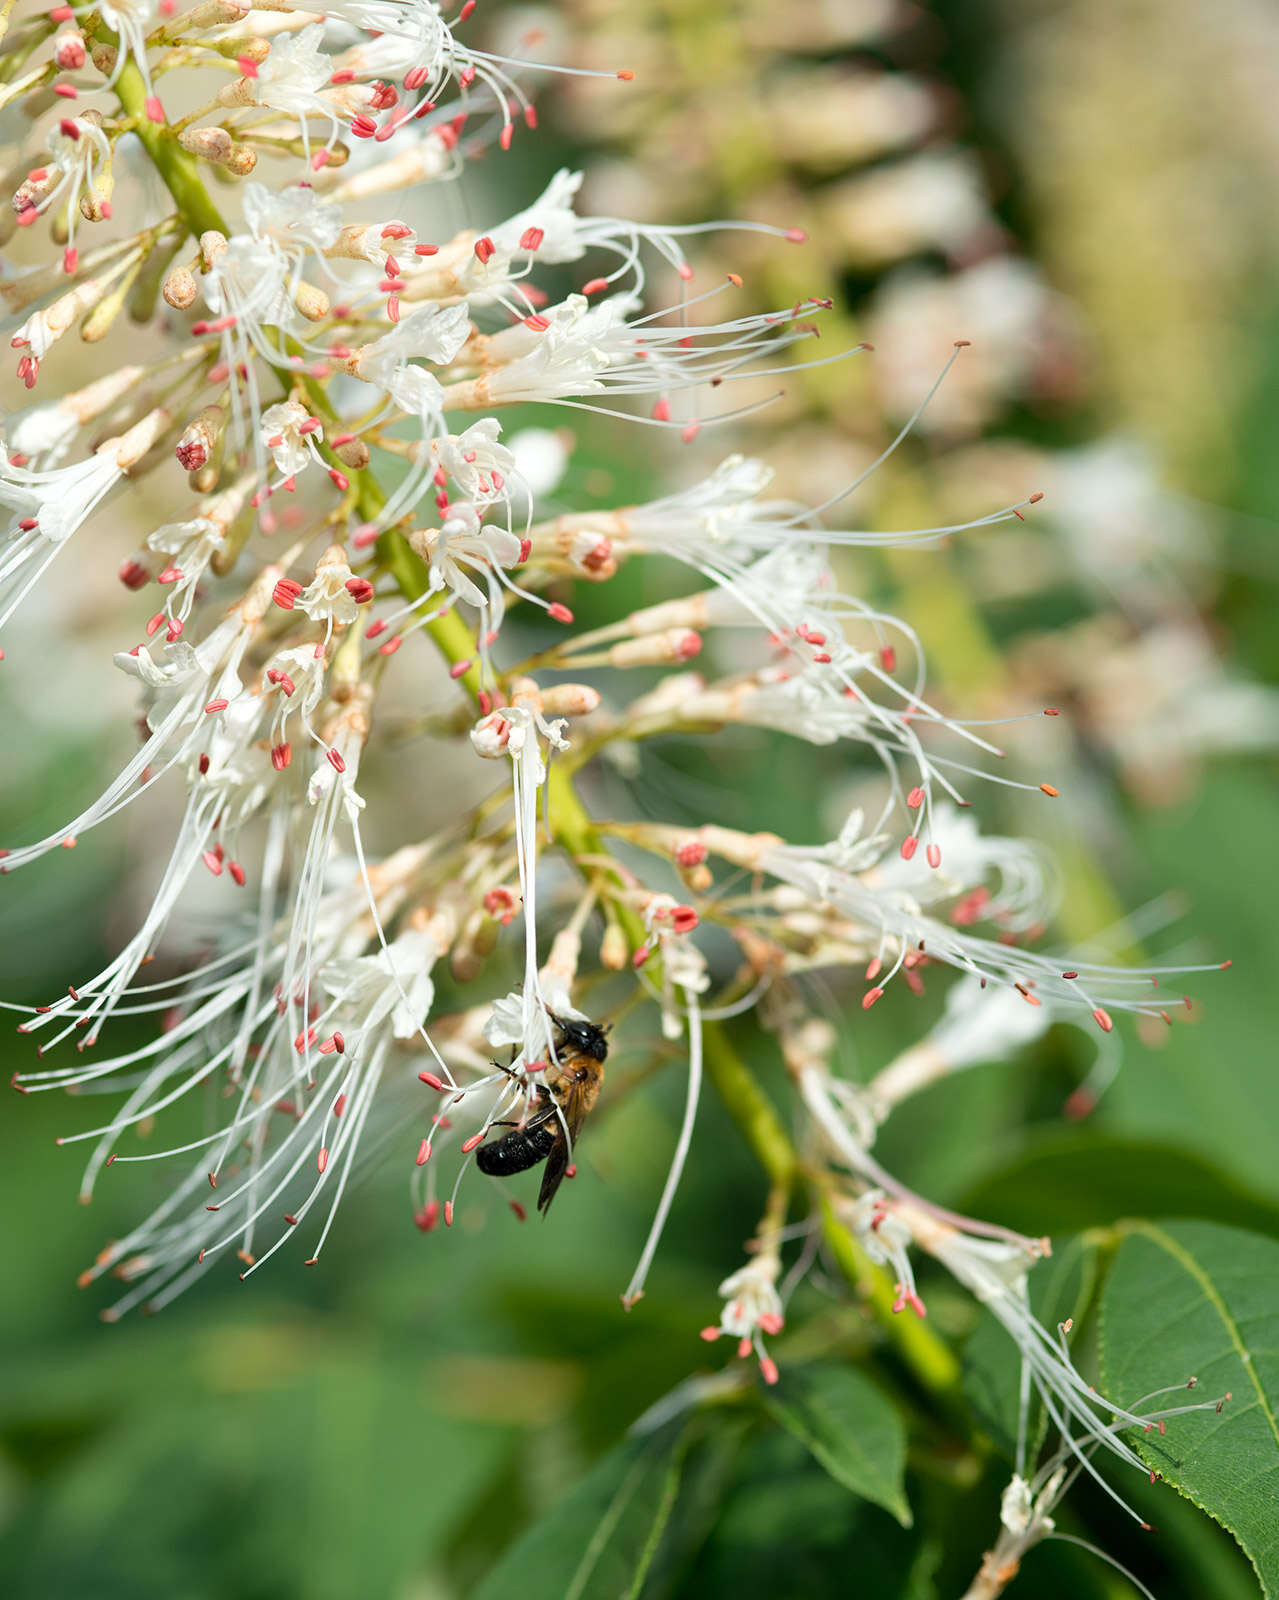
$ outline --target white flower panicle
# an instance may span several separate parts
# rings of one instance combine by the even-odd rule
[[[652,1227],[622,1301],[639,1301],[692,1151],[704,1063],[723,1077],[718,1022],[758,1006],[794,1083],[806,1144],[768,1161],[775,1192],[745,1265],[724,1279],[717,1325],[773,1384],[789,1298],[830,1229],[891,1282],[888,1313],[926,1314],[913,1266],[922,1250],[1001,1320],[1063,1443],[1043,1469],[1019,1459],[1003,1523],[1014,1555],[1045,1532],[1061,1488],[1103,1448],[1133,1466],[1122,1432],[1158,1416],[1099,1397],[1029,1310],[1026,1275],[1048,1244],[929,1205],[877,1162],[875,1133],[901,1100],[976,1062],[1006,1057],[1062,1018],[1112,1030],[1120,1014],[1172,1019],[1157,986],[1180,966],[1115,967],[1039,950],[1058,898],[1053,873],[1032,845],[982,832],[967,810],[970,777],[1056,797],[1054,784],[993,772],[1004,750],[928,693],[922,644],[910,627],[846,588],[844,548],[925,545],[1023,515],[1037,493],[968,523],[886,533],[843,526],[837,508],[866,476],[817,507],[774,495],[770,467],[740,454],[638,504],[582,510],[568,429],[504,432],[502,408],[529,401],[626,420],[672,447],[768,404],[784,374],[855,353],[799,359],[829,301],[744,310],[737,272],[701,282],[700,238],[736,228],[801,244],[801,230],[762,223],[643,224],[584,212],[581,174],[564,168],[512,213],[441,235],[439,186],[537,123],[529,66],[470,43],[471,0],[450,17],[432,0],[343,0],[320,15],[211,0],[183,13],[165,0],[118,0],[23,22],[16,47],[33,60],[30,142],[5,167],[26,174],[11,200],[28,247],[47,229],[52,259],[3,282],[21,384],[40,391],[0,440],[0,618],[13,671],[60,628],[135,681],[138,736],[101,794],[55,828],[42,816],[2,852],[2,876],[76,842],[158,787],[178,818],[173,839],[146,838],[153,890],[114,952],[44,1005],[10,1004],[36,1057],[14,1087],[115,1098],[63,1143],[90,1145],[81,1195],[135,1162],[173,1165],[173,1191],[84,1274],[125,1285],[106,1315],[163,1305],[228,1256],[247,1278],[297,1235],[318,1260],[364,1152],[383,1142],[407,1173],[412,1218],[424,1233],[451,1222],[472,1153],[511,1128],[556,1154],[556,1178],[574,1174],[589,1096],[574,1097],[572,1029],[641,1011],[684,1077],[684,1109]],[[650,814],[625,785],[644,740],[738,729],[856,751],[876,776],[836,839],[815,843]],[[838,1032],[809,1012],[804,978],[819,971],[871,1006],[953,977],[943,1017],[863,1087],[832,1071]],[[73,326],[92,345],[125,311],[156,326],[133,363],[85,385],[66,354]],[[654,604],[608,607],[620,569],[640,559],[684,582]],[[171,127],[155,83],[177,61],[208,77],[207,103]],[[206,1093],[218,1115],[199,1135],[170,1144],[165,1113]],[[803,1170],[828,1220],[787,1227],[788,1177]],[[155,1026],[146,1042],[106,1054],[115,1016]],[[604,1061],[598,1033],[592,1087],[606,1108],[625,1055]],[[104,644],[99,568],[123,584]],[[434,738],[420,766],[393,754],[407,729]],[[760,1139],[788,1140],[771,1109],[751,1122]],[[806,1242],[786,1272],[782,1250],[798,1231]],[[596,625],[576,625],[579,587]]]

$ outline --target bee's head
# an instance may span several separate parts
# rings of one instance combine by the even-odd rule
[[[607,1037],[611,1024],[601,1026],[584,1019],[564,1019],[548,1011],[551,1020],[560,1031],[563,1038],[559,1048],[570,1050],[602,1062],[606,1059],[608,1051]]]

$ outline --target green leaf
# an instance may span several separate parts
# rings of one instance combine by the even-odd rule
[[[792,1596],[810,1600],[939,1600],[932,1576],[939,1554],[934,1541],[921,1540],[823,1471],[807,1448],[789,1432],[770,1426],[748,1438],[740,1450],[736,1474],[722,1511],[679,1593],[680,1598],[732,1596],[734,1600],[772,1600]]]
[[[559,1498],[535,1525],[507,1551],[473,1595],[472,1600],[503,1600],[515,1593],[523,1600],[631,1600],[639,1593],[675,1503],[683,1462],[694,1429],[687,1418],[679,1418],[649,1436],[628,1440],[602,1458],[577,1486]]]
[[[964,1392],[976,1420],[1008,1457],[1014,1456],[1019,1419],[1020,1361],[1009,1333],[990,1311],[983,1311],[964,1352]],[[1028,1278],[1031,1308],[1048,1329],[1070,1318],[1081,1321],[1095,1293],[1097,1272],[1097,1248],[1086,1236],[1060,1240],[1050,1258],[1034,1267]],[[1032,1395],[1028,1420],[1028,1459],[1033,1461],[1043,1441],[1047,1418],[1037,1395]]]
[[[1155,1213],[1166,1216],[1210,1217],[1240,1226],[1279,1234],[1279,1205],[1245,1188],[1196,1154],[1168,1145],[1107,1137],[1091,1130],[1056,1131],[1032,1137],[1016,1159],[982,1180],[957,1206],[968,1215],[1007,1221],[1029,1235],[1069,1233],[1111,1224],[1120,1217]]]
[[[1102,1380],[1108,1395],[1129,1406],[1154,1389],[1198,1379],[1198,1394],[1207,1399],[1232,1392],[1221,1412],[1193,1413],[1167,1421],[1165,1434],[1137,1432],[1128,1436],[1142,1459],[1233,1534],[1249,1557],[1268,1596],[1279,1592],[1279,1242],[1203,1220],[1129,1223],[1107,1279],[1101,1309]]]
[[[765,1396],[766,1409],[803,1444],[830,1475],[854,1493],[888,1510],[905,1528],[911,1524],[911,1513],[904,1492],[906,1441],[903,1419],[888,1399],[862,1373],[843,1365],[816,1364],[788,1371]]]

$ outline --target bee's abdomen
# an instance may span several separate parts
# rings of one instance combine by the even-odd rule
[[[547,1157],[554,1144],[558,1125],[556,1119],[551,1119],[539,1126],[522,1130],[518,1129],[497,1140],[480,1146],[476,1153],[476,1162],[480,1171],[491,1176],[505,1176],[526,1171]]]

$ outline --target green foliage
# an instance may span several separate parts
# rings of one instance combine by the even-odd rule
[[[903,1486],[906,1451],[905,1425],[899,1410],[862,1374],[851,1367],[821,1364],[786,1371],[776,1387],[767,1393],[765,1403],[770,1414],[809,1450],[820,1465],[848,1490],[888,1510],[905,1527],[912,1521]]]
[[[1176,1221],[1127,1224],[1101,1302],[1102,1377],[1110,1394],[1130,1406],[1151,1390],[1197,1378],[1197,1397],[1233,1396],[1216,1416],[1194,1413],[1167,1421],[1166,1433],[1134,1434],[1132,1442],[1153,1470],[1231,1531],[1249,1556],[1268,1596],[1279,1590],[1279,1243],[1207,1221]]]

